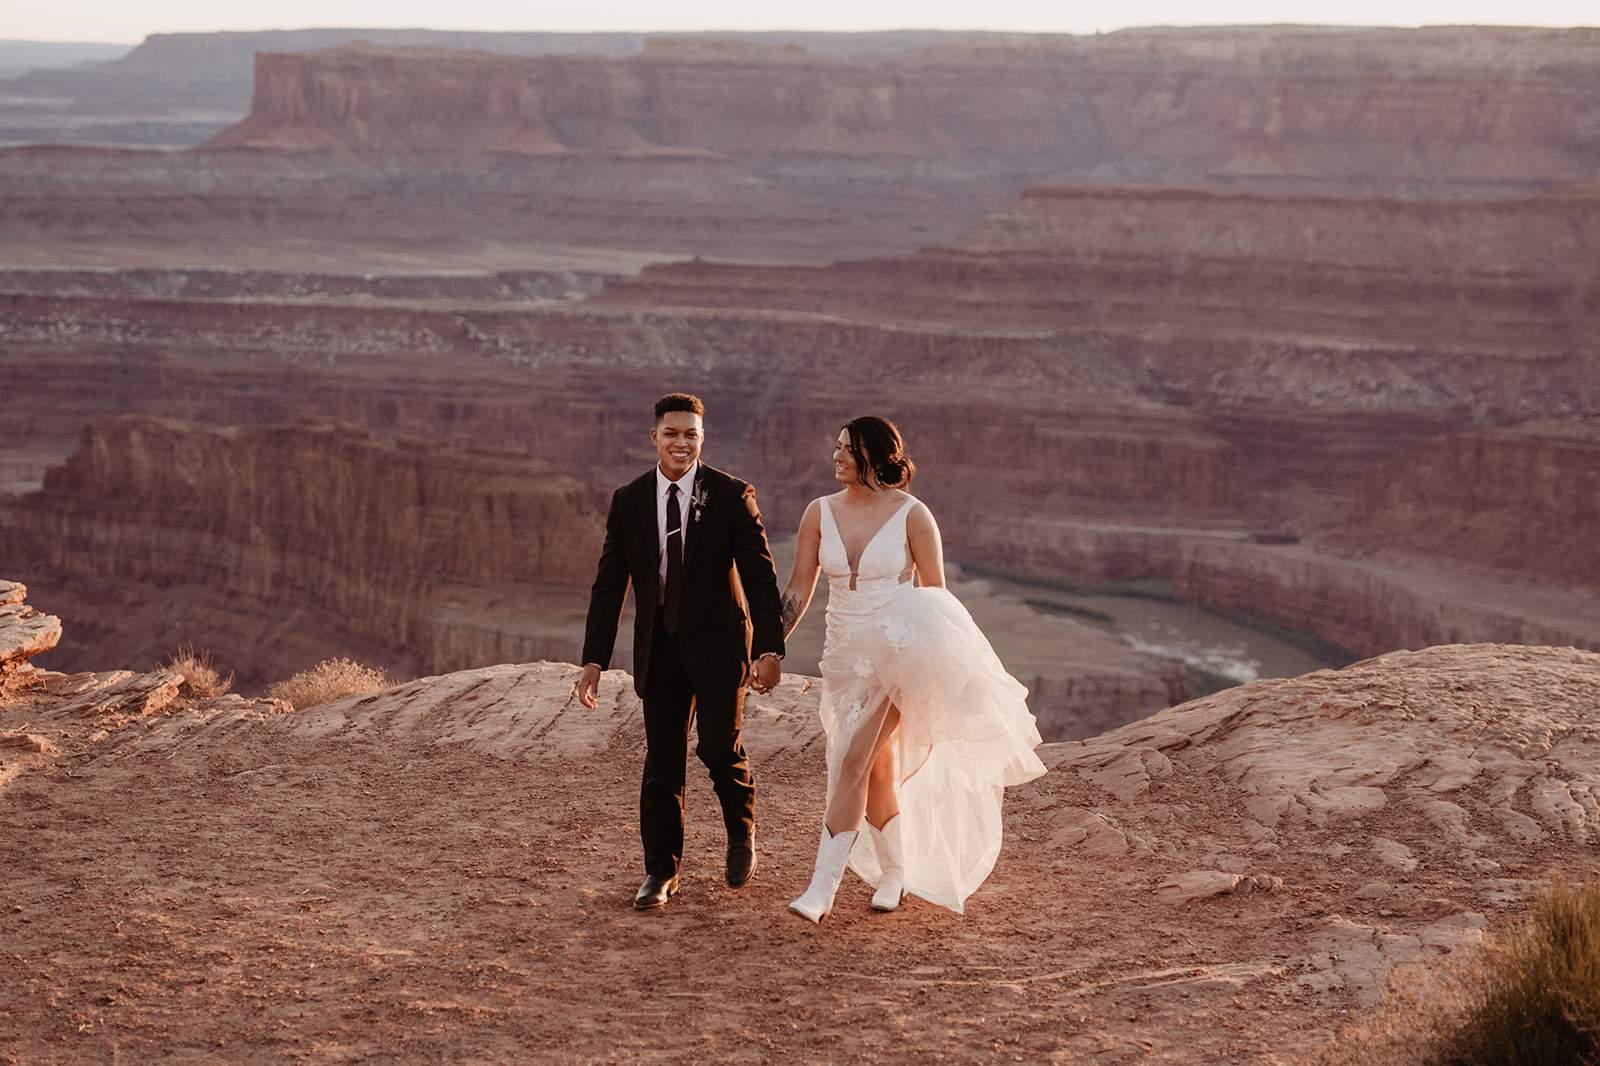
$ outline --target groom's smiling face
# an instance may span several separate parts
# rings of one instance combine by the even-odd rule
[[[703,441],[702,417],[690,411],[670,411],[665,413],[652,431],[651,438],[656,447],[662,472],[672,481],[680,479],[698,459]]]

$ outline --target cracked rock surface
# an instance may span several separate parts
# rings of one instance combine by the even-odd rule
[[[428,678],[294,712],[269,701],[184,699],[163,673],[19,674],[0,696],[0,833],[8,847],[0,910],[0,987],[15,1023],[0,1033],[0,1053],[26,1061],[95,1062],[177,1046],[218,1050],[231,1061],[332,1061],[387,1054],[456,1061],[560,1057],[576,1061],[798,1061],[828,1057],[923,1064],[936,1055],[1016,1061],[1287,1062],[1325,1042],[1349,1012],[1377,1001],[1389,967],[1454,952],[1519,916],[1541,878],[1584,870],[1593,853],[1600,656],[1568,649],[1475,644],[1397,653],[1344,669],[1235,688],[1085,741],[1044,746],[1049,775],[1007,793],[1005,845],[994,872],[960,917],[914,898],[890,915],[868,909],[869,888],[849,874],[828,921],[811,927],[784,909],[809,881],[825,784],[816,679],[794,676],[746,705],[746,742],[757,779],[760,865],[752,884],[734,893],[722,883],[723,830],[705,774],[690,765],[683,889],[661,913],[635,914],[630,899],[642,876],[635,820],[643,731],[630,677],[608,672],[595,711],[576,703],[574,665],[510,664]]]

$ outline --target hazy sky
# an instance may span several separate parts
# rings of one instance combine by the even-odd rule
[[[145,4],[125,0],[13,0],[0,24],[0,38],[136,43],[149,33],[310,27],[315,26],[509,30],[879,29],[908,28],[980,29],[1086,33],[1129,26],[1264,23],[1407,25],[1474,23],[1553,26],[1600,25],[1600,0],[1118,0],[812,0],[782,3],[723,0],[585,0],[559,3],[498,0],[234,0],[151,0]]]

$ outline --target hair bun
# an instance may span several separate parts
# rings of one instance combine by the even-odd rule
[[[916,476],[916,466],[904,453],[903,440],[893,423],[875,415],[863,415],[845,424],[849,450],[857,465],[857,477],[861,484],[870,486],[873,482],[882,487],[903,487],[909,485]]]

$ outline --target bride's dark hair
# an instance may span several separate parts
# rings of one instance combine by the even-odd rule
[[[915,464],[903,453],[904,443],[899,431],[893,423],[880,417],[868,415],[853,419],[845,424],[849,442],[849,450],[856,463],[860,484],[869,484],[867,470],[873,471],[879,484],[888,487],[906,488],[915,476]]]

